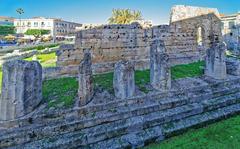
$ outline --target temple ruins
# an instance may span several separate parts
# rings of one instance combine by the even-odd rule
[[[38,62],[15,61],[8,62],[3,65],[3,84],[0,102],[0,148],[94,148],[112,149],[127,148],[139,148],[152,142],[158,142],[190,128],[211,123],[240,112],[240,63],[238,59],[227,58],[225,54],[226,46],[223,41],[221,33],[219,14],[216,9],[204,8],[180,5],[172,7],[170,25],[144,26],[138,23],[133,23],[129,25],[105,25],[87,28],[77,33],[75,44],[63,45],[57,53],[57,66],[51,73],[51,78],[66,77],[76,77],[78,82],[78,92],[74,106],[67,109],[47,109],[42,97],[42,68]],[[178,64],[184,64],[201,60],[206,62],[202,76],[177,79],[171,78],[171,66]],[[113,71],[112,89],[114,90],[112,94],[107,91],[96,88],[93,83],[95,74],[108,72]],[[139,91],[135,77],[135,70],[149,69],[150,82],[145,86],[152,89],[148,92]]]

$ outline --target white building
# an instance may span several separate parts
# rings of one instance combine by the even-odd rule
[[[225,15],[221,16],[222,22],[222,34],[226,43],[227,43],[229,49],[236,50],[240,50],[240,12],[232,15]]]
[[[50,18],[38,17],[34,17],[36,18],[26,19],[14,19],[14,25],[16,28],[16,33],[24,33],[29,29],[39,29],[50,30],[50,35],[54,37],[57,36],[61,36],[70,35],[74,33],[76,29],[76,27],[78,27],[82,26],[82,24],[71,22],[65,21],[61,19]]]

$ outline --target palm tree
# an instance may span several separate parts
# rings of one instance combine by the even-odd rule
[[[142,19],[142,15],[140,11],[132,11],[129,9],[113,9],[112,11],[112,15],[108,20],[109,23],[112,24],[128,24],[135,20],[140,20]]]
[[[22,8],[18,8],[17,10],[16,8],[16,12],[19,14],[20,26],[20,33],[21,31],[21,15],[24,14],[24,10]]]

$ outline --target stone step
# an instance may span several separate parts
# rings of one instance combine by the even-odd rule
[[[88,139],[93,138],[90,140],[93,140],[98,141],[96,140],[105,138],[103,136],[107,137],[106,136],[106,132],[108,132],[108,137],[115,137],[113,136],[120,133],[116,133],[120,130],[124,130],[132,126],[133,127],[135,123],[138,118],[134,117],[133,118],[129,118],[128,121],[124,120],[117,121],[109,123],[104,123],[101,125],[95,127],[95,129],[91,128],[83,129],[81,127],[82,124],[77,122],[73,122],[74,125],[70,124],[65,124],[61,126],[52,127],[48,126],[50,128],[45,128],[45,134],[41,134],[41,127],[38,131],[35,127],[34,129],[34,133],[40,136],[44,137],[48,136],[48,137],[56,135],[60,135],[61,134],[57,132],[59,132],[63,133],[63,132],[64,131],[59,128],[64,128],[69,132],[64,132],[64,133],[68,133],[72,131],[76,131],[79,130],[82,132],[88,132],[92,129],[92,130],[96,130],[94,135],[90,136],[88,136]],[[165,120],[164,119],[164,123],[174,120],[179,119],[193,115],[198,114],[204,112],[200,109],[208,109],[203,107],[212,106],[210,110],[214,109],[214,101],[206,103],[205,103],[203,105],[195,104],[188,105],[171,109],[164,111],[154,112],[146,115],[140,116],[138,117],[145,117],[146,122],[145,120],[144,124],[146,128],[151,127],[149,126],[153,127],[156,125],[160,125],[163,121],[159,116],[162,116],[163,119],[164,117],[169,118]],[[222,103],[227,103],[230,99],[230,97],[225,97]],[[33,134],[31,130],[26,132],[26,129],[24,133],[31,134]],[[112,130],[106,131],[106,128],[114,128],[114,130]],[[240,99],[232,95],[231,99],[232,98],[236,99]],[[18,133],[19,137],[25,134],[22,134]],[[0,140],[4,140],[1,136]],[[117,126],[121,126],[122,128],[117,127]],[[219,99],[215,99],[215,101],[217,100],[221,100]],[[219,108],[218,104],[216,108]],[[123,135],[127,132],[125,132],[121,135]],[[74,128],[73,126],[78,126]],[[14,136],[15,138],[18,136]],[[228,105],[226,104],[223,106]],[[230,102],[233,103],[235,102]],[[38,138],[39,139],[42,137]],[[0,143],[1,144],[4,142]]]
[[[37,122],[44,123],[45,120],[47,122],[45,123],[56,122],[63,119],[63,118],[71,120],[75,118],[80,116],[83,119],[91,119],[95,117],[102,117],[102,115],[108,117],[112,115],[114,116],[114,113],[117,113],[132,110],[139,109],[137,108],[142,107],[147,110],[150,105],[150,108],[155,106],[154,111],[161,110],[169,108],[171,108],[174,106],[180,106],[188,103],[192,103],[201,101],[203,99],[207,100],[206,99],[223,96],[225,94],[230,94],[235,93],[240,91],[240,88],[234,88],[225,88],[224,89],[213,92],[214,95],[211,95],[211,93],[203,95],[201,94],[197,95],[188,93],[190,94],[186,95],[189,97],[179,96],[171,99],[169,98],[165,98],[160,100],[157,98],[147,100],[143,100],[142,97],[140,100],[136,100],[136,102],[128,103],[126,100],[125,104],[120,104],[117,106],[112,106],[112,107],[107,105],[105,106],[109,108],[105,110],[92,110],[94,111],[88,110],[88,112],[84,112],[82,113],[81,109],[77,114],[73,112],[73,114],[69,115],[62,115],[58,117],[49,117],[49,119],[45,117],[40,118],[39,120],[35,120],[36,122],[34,123],[39,123]],[[188,99],[191,98],[191,100]],[[160,102],[161,106],[159,104]]]
[[[196,126],[211,123],[221,119],[224,119],[233,115],[233,114],[240,113],[240,104],[235,104],[237,105],[233,105],[216,110],[193,116],[181,120],[176,122],[171,122],[168,124],[157,126],[150,128],[144,130],[144,131],[133,134],[134,136],[130,134],[110,139],[91,145],[90,144],[90,148],[98,148],[115,149],[126,148],[137,147],[141,147],[150,143],[157,142],[164,140],[166,136],[167,137],[174,135],[178,132],[183,132],[183,131]],[[72,143],[74,147],[88,148],[86,146],[82,146],[78,144],[77,143]],[[136,136],[138,137],[133,137]]]
[[[87,108],[80,109],[74,111],[72,110],[65,113],[54,115],[56,114],[46,114],[36,117],[38,118],[23,119],[19,126],[23,127],[25,125],[29,125],[29,121],[32,123],[44,123],[48,124],[52,122],[53,123],[59,121],[63,119],[67,119],[71,120],[75,118],[81,116],[84,120],[84,117],[89,118],[93,117],[90,115],[95,115],[96,111],[108,111],[117,107],[117,109],[126,108],[126,105],[128,105],[128,108],[134,109],[134,107],[138,107],[146,105],[156,104],[156,101],[160,103],[161,104],[166,104],[166,101],[169,105],[176,106],[186,104],[186,98],[180,95],[176,97],[180,99],[183,98],[183,100],[174,99],[172,100],[169,99],[170,97],[166,99],[160,100],[156,97],[156,98],[151,97],[153,96],[148,97],[151,99],[147,100],[143,98],[136,99],[134,102],[133,100],[127,101],[118,101],[113,104],[99,105],[97,105],[92,108],[88,108],[89,109],[86,111],[83,110]],[[190,102],[196,102],[209,98],[216,96],[221,96],[225,94],[229,94],[234,93],[239,91],[239,89],[237,86],[233,86],[233,88],[226,88],[218,90],[214,92],[213,91],[214,96],[211,95],[211,93],[203,95],[200,94],[204,92],[201,89],[199,95],[188,93],[188,95],[193,100]],[[93,108],[98,106],[103,106],[108,108]],[[11,126],[11,121],[7,124]],[[173,100],[175,100],[175,103],[172,103]],[[118,107],[116,103],[120,103],[118,105]],[[93,110],[88,110],[90,109],[92,109]]]
[[[189,103],[198,102],[202,100],[202,99],[206,99],[212,96],[206,95],[204,95],[206,96],[191,97],[191,100],[190,100],[187,98],[177,99],[177,98],[165,100],[160,100],[154,99],[152,103],[150,104],[146,104],[145,102],[142,106],[141,102],[138,102],[141,104],[134,106],[135,105],[127,106],[119,106],[117,110],[115,111],[111,111],[107,110],[103,111],[100,111],[98,115],[97,114],[93,117],[92,113],[86,115],[85,119],[90,119],[90,120],[97,116],[101,117],[101,115],[104,115],[106,117],[105,119],[115,120],[112,118],[116,117],[116,112],[118,116],[120,111],[122,116],[117,119],[124,118],[124,111],[129,117],[133,114],[129,114],[132,112],[130,111],[134,111],[138,110],[139,107],[143,107],[142,108],[138,114],[143,114],[148,112],[152,112],[165,109],[183,105]],[[33,120],[32,119],[32,123],[44,125],[43,121],[44,122],[45,121],[47,122],[44,124],[49,125],[51,123],[56,123],[59,122],[60,124],[63,119],[66,120],[71,121],[75,119],[76,115],[74,114],[68,116],[67,118],[65,115],[57,117],[57,121],[56,119],[51,120],[51,115],[50,117],[50,121],[49,119],[45,117],[41,117],[41,119]],[[235,89],[228,89],[231,91],[234,93],[235,93]],[[25,120],[29,123],[30,120],[28,119]],[[84,119],[84,117],[80,117],[83,119]],[[224,91],[220,91],[218,92],[222,92]],[[190,102],[187,100],[192,101]],[[122,109],[120,108],[123,107]],[[160,106],[159,104],[160,102]],[[72,115],[72,119],[71,117]]]

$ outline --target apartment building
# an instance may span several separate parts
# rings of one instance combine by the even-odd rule
[[[50,18],[38,17],[33,17],[35,18],[27,19],[14,19],[14,25],[16,29],[16,33],[24,33],[29,29],[39,29],[50,30],[50,35],[54,37],[57,36],[62,36],[69,35],[73,34],[76,30],[77,27],[81,27],[82,25],[82,24],[71,22],[65,21],[61,19]]]
[[[222,34],[226,43],[227,43],[228,48],[234,50],[240,50],[240,12],[238,12],[238,13],[230,15],[223,15],[221,16],[222,24]]]

